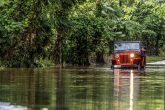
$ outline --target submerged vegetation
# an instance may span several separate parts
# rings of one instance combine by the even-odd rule
[[[123,40],[137,40],[142,41],[147,50],[147,55],[154,55],[158,56],[164,53],[165,47],[162,45],[165,44],[165,2],[162,0],[1,0],[0,5],[0,65],[3,65],[7,67],[32,67],[47,66],[53,64],[62,64],[64,63],[76,65],[89,65],[93,62],[99,64],[103,64],[108,61],[106,61],[105,56],[110,56],[112,52],[113,44],[114,41]]]

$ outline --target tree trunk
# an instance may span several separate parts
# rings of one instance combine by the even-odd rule
[[[105,64],[104,57],[103,58],[104,52],[97,52],[96,55],[96,63],[99,64]]]
[[[55,40],[54,55],[54,60],[55,64],[60,64],[58,65],[63,66],[63,45],[66,34],[66,29],[67,27],[65,23],[67,23],[68,19],[67,20],[68,14],[69,13],[65,12],[66,11],[62,9],[57,11],[56,12],[55,14],[57,18],[57,29],[56,27],[57,35],[57,39]]]
[[[122,0],[119,0],[119,7],[123,6],[122,5]]]
[[[57,30],[57,38],[55,42],[54,53],[54,60],[55,64],[58,64],[62,66],[63,64],[63,43],[64,33],[64,29],[61,27],[60,26]]]
[[[104,64],[105,62],[103,57],[104,53],[103,50],[98,50],[100,51],[95,50],[96,52],[96,63],[99,64]],[[97,48],[97,44],[98,46],[101,42],[102,34],[102,32],[96,30],[95,33],[94,38],[95,36],[94,43],[95,47],[93,48]],[[96,3],[96,17],[101,17],[102,15],[102,5],[101,0],[97,0]],[[102,29],[103,31],[103,28]]]
[[[158,56],[159,54],[159,41],[161,37],[160,36],[159,34],[156,38],[155,51],[155,55]]]

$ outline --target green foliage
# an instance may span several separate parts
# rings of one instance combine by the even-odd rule
[[[96,54],[101,52],[102,54],[109,52],[109,48],[111,48],[109,44],[112,42],[112,37],[109,30],[112,28],[109,24],[112,22],[106,22],[108,17],[109,21],[110,21],[109,14],[109,13],[114,14],[112,15],[117,16],[112,12],[114,11],[113,8],[109,7],[106,5],[100,4],[99,7],[101,8],[94,7],[97,9],[96,10],[91,7],[93,7],[97,4],[91,3],[88,4],[90,5],[84,4],[78,9],[74,10],[73,11],[70,17],[70,21],[72,22],[70,33],[68,41],[66,55],[65,55],[67,63],[82,65],[88,65],[89,63],[89,56],[94,53]],[[86,8],[88,8],[90,12],[91,13],[86,13]],[[108,10],[111,9],[113,10]]]
[[[144,30],[149,30],[148,34],[146,34],[142,33],[143,36],[141,36],[144,41],[145,38],[144,44],[146,44],[146,47],[149,48],[149,54],[153,54],[158,55],[159,53],[159,42],[162,42],[163,38],[164,35],[165,37],[164,29],[165,31],[164,25],[165,27],[165,21],[164,23],[165,17],[163,16],[164,14],[165,8],[163,8],[164,4],[155,3],[151,1],[147,1],[143,3],[139,3],[136,10],[134,10],[132,19],[135,20],[136,20],[146,28]],[[141,31],[143,32],[145,31]],[[150,41],[150,45],[149,43]],[[150,50],[151,49],[153,50]]]
[[[154,55],[158,55],[164,50],[164,46],[160,46],[159,44],[165,44],[165,3],[157,1],[149,0],[144,1],[138,0],[68,0],[1,0],[0,3],[0,46],[0,58],[1,64],[5,64],[5,66],[12,67],[31,67],[44,66],[45,59],[49,61],[54,57],[58,62],[64,62],[72,64],[85,65],[89,65],[90,55],[96,55],[96,57],[103,57],[104,54],[112,54],[113,42],[117,40],[138,40],[142,41],[147,48],[148,54]]]
[[[1,26],[0,27],[0,33],[2,37],[0,39],[0,44],[2,45],[0,49],[0,57],[5,66],[14,67],[34,67],[38,66],[37,60],[41,58],[44,58],[49,55],[48,49],[49,50],[50,50],[52,42],[53,33],[52,31],[50,22],[47,21],[47,18],[43,17],[42,12],[43,11],[33,7],[39,6],[41,2],[34,2],[30,0],[27,2],[21,1],[17,0],[19,1],[14,1],[9,3],[2,7],[0,7],[4,10],[0,11],[0,12],[3,16],[0,17]]]
[[[89,52],[91,51],[92,34],[93,32],[92,33],[93,27],[92,29],[91,22],[93,20],[91,20],[83,15],[78,17],[72,18],[73,23],[72,21],[71,31],[70,36],[68,40],[68,44],[67,46],[68,48],[66,52],[66,59],[67,57],[66,61],[69,63],[73,64],[77,64],[82,65],[89,64],[88,59]]]

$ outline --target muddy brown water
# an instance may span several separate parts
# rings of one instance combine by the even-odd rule
[[[140,71],[127,69],[127,70],[116,69],[113,71],[108,68],[74,68],[67,68],[61,69],[57,68],[25,69],[8,69],[0,70],[0,110],[164,110],[165,84],[165,71],[162,67],[160,72],[159,70],[161,68],[155,69],[149,68]]]

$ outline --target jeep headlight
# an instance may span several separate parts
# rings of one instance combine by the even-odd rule
[[[132,52],[130,55],[131,59],[132,58],[135,56]]]

